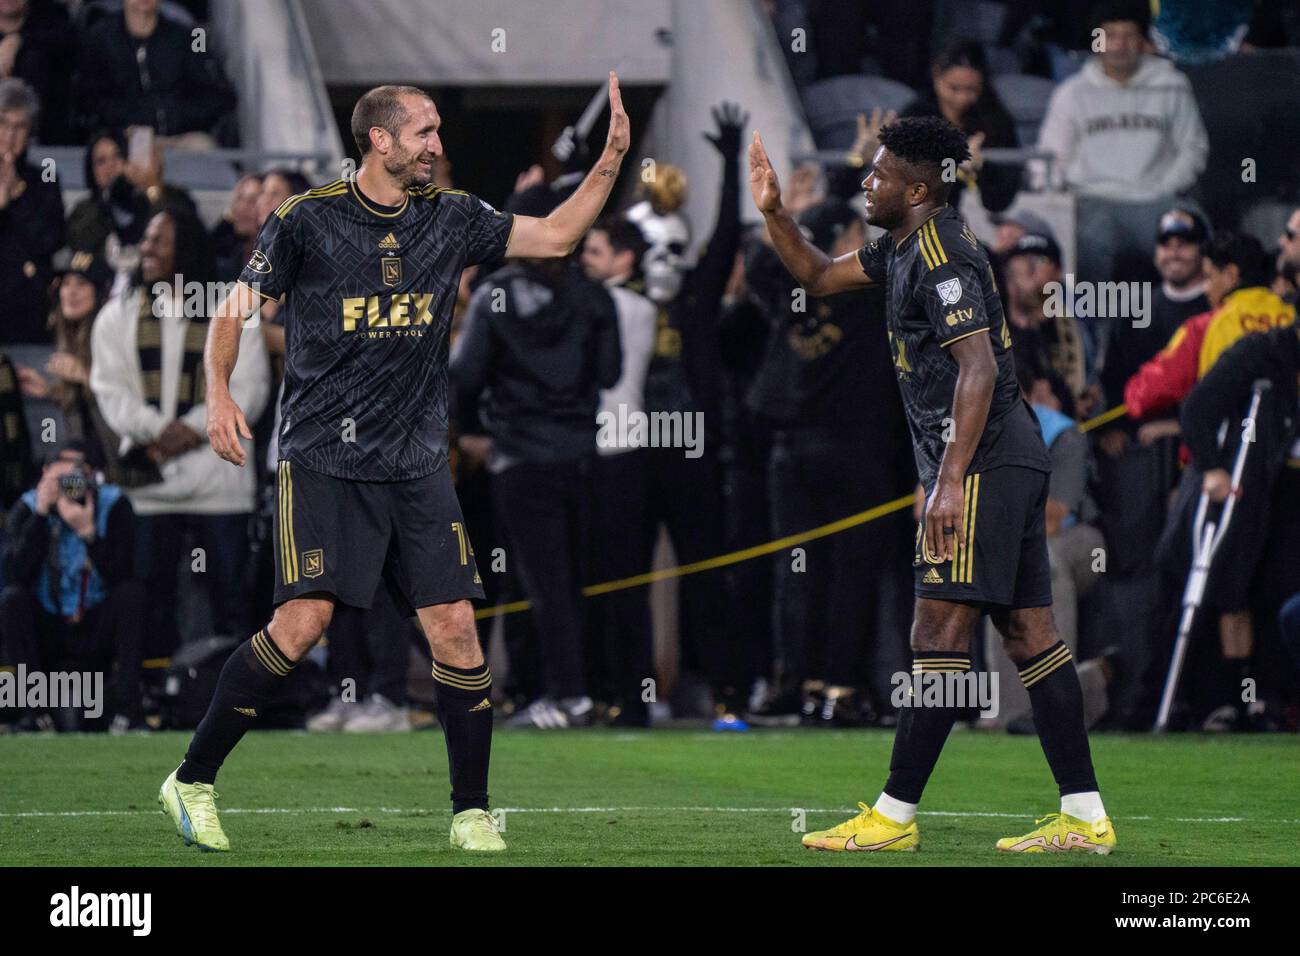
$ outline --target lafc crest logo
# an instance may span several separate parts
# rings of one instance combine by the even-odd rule
[[[957,277],[937,284],[935,288],[941,300],[944,304],[951,305],[957,303],[962,298],[962,290],[960,281]]]
[[[260,250],[255,250],[249,260],[248,267],[251,271],[261,274],[268,274],[273,270],[270,262],[266,255]]]
[[[401,259],[394,257],[386,257],[381,260],[381,275],[383,283],[388,286],[396,286],[401,280]]]
[[[324,570],[323,549],[314,549],[309,551],[301,552],[303,577],[314,578],[321,576]]]

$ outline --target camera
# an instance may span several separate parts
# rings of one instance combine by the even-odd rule
[[[81,471],[74,471],[61,476],[59,480],[61,493],[65,497],[78,503],[84,502],[87,488],[86,476]]]

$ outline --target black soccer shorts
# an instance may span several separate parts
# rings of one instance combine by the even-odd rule
[[[403,612],[410,614],[417,608],[485,596],[448,467],[421,478],[390,482],[357,481],[327,476],[282,459],[277,473],[277,512],[274,525],[275,575],[274,604],[313,592],[329,592],[344,604],[368,609],[382,577],[387,579]]]
[[[965,479],[963,523],[966,543],[950,561],[934,562],[925,554],[924,521],[918,526],[914,556],[915,592],[917,597],[1007,608],[1045,607],[1052,604],[1051,575],[1045,524],[1045,509],[1048,493],[1048,474],[1019,466],[1003,466],[981,473],[968,474]]]

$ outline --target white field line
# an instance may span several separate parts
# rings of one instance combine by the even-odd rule
[[[777,807],[659,806],[592,806],[588,807],[500,807],[497,811],[510,814],[541,813],[755,813],[790,814],[794,812],[817,813],[850,813],[846,808]],[[391,807],[361,808],[336,806],[331,807],[277,808],[222,808],[221,814],[329,814],[362,813],[434,815],[437,811],[428,808],[395,808]],[[1120,821],[1151,821],[1199,824],[1224,823],[1242,823],[1288,825],[1300,825],[1300,819],[1267,819],[1235,816],[1158,818],[1147,815],[1119,816]],[[59,818],[133,816],[161,812],[157,810],[131,810],[41,811],[0,811],[0,818]],[[1032,819],[1031,813],[964,811],[920,811],[921,816],[964,818]]]

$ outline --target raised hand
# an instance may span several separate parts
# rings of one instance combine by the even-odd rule
[[[622,102],[618,78],[614,71],[609,72],[609,98],[611,114],[605,149],[621,157],[630,147],[630,124]]]
[[[781,207],[781,191],[777,176],[771,165],[762,143],[760,135],[755,131],[748,150],[751,195],[758,210],[765,214],[774,212]]]
[[[879,132],[885,126],[891,124],[898,118],[895,110],[884,111],[879,107],[874,107],[869,121],[864,113],[857,116],[857,133],[855,141],[848,154],[850,159],[861,165],[871,160],[879,144]]]
[[[749,121],[749,113],[743,113],[738,103],[724,102],[710,110],[718,131],[713,134],[705,133],[704,136],[723,157],[736,157],[740,151],[742,131]]]

